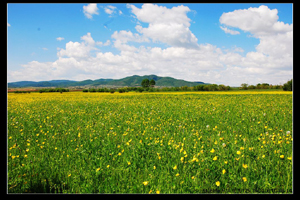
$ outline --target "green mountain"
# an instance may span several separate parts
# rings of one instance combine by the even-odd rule
[[[148,80],[154,79],[156,83],[156,86],[174,87],[189,86],[189,87],[201,84],[206,84],[208,83],[200,82],[191,82],[179,79],[177,79],[170,77],[162,77],[154,75],[148,75],[142,76],[135,75],[127,77],[120,79],[104,79],[90,80],[90,79],[82,81],[59,80],[43,81],[38,82],[30,81],[26,81],[14,82],[8,83],[8,88],[25,87],[57,87],[92,86],[98,86],[102,85],[102,86],[106,85],[113,86],[126,86],[130,87],[141,86],[141,84],[142,80],[147,78]]]

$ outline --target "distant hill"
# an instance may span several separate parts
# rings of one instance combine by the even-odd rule
[[[154,75],[148,75],[142,76],[134,75],[132,76],[127,77],[120,79],[105,79],[89,80],[91,79],[81,81],[61,80],[42,81],[38,82],[30,81],[24,81],[14,82],[8,83],[8,88],[25,87],[63,87],[86,86],[97,86],[101,85],[118,86],[126,86],[130,87],[141,86],[141,84],[142,80],[147,78],[148,80],[154,79],[156,83],[156,86],[174,87],[189,86],[189,87],[201,84],[207,84],[207,83],[196,81],[198,82],[191,82],[179,79],[177,79],[170,77],[162,77]]]

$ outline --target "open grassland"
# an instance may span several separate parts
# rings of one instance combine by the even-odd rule
[[[292,193],[293,173],[292,93],[280,91],[272,92],[235,91],[233,92],[195,92],[159,93],[84,93],[80,92],[52,93],[8,94],[7,155],[8,193],[40,192],[85,193]]]

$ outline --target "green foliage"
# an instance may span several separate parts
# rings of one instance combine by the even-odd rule
[[[140,93],[144,91],[145,90],[141,87],[138,87],[136,91],[140,92]]]
[[[243,90],[247,90],[248,88],[248,84],[244,83],[242,83],[240,89]]]
[[[30,91],[14,91],[14,93],[30,93]]]
[[[284,84],[283,86],[283,90],[286,91],[292,91],[293,90],[293,86],[291,85],[293,85],[292,80],[291,78],[291,80]]]
[[[143,79],[141,83],[142,87],[146,88],[149,87],[149,82],[150,84],[149,79]]]
[[[156,83],[154,79],[151,79],[149,83],[151,87],[152,86],[153,87]]]
[[[48,89],[41,89],[40,88],[39,93],[48,92],[61,92],[59,93],[65,92],[69,92],[69,89],[61,88],[50,88]]]

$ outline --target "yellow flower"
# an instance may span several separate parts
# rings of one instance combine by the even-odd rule
[[[216,183],[216,187],[217,185],[219,188],[220,184],[220,181],[217,181]]]
[[[179,176],[179,173],[178,173],[174,176]]]
[[[225,174],[226,172],[226,170],[224,168],[222,171],[222,174]]]
[[[70,174],[67,176],[70,177],[72,175]]]
[[[177,169],[177,165],[172,168],[175,170]]]
[[[217,156],[216,155],[213,159],[215,162],[217,160]]]
[[[25,155],[23,156],[26,158],[29,156]]]
[[[145,185],[148,185],[149,182],[148,181],[144,181],[143,184],[143,185],[147,186]]]
[[[96,171],[97,172],[101,169],[99,168],[97,168]]]
[[[247,164],[243,164],[243,168],[247,169],[246,168],[249,166]]]
[[[28,150],[30,149],[26,149],[26,152],[30,151]]]
[[[244,177],[242,178],[245,183],[247,180],[247,179],[248,178]]]
[[[229,163],[227,162],[229,161],[224,161],[225,164]]]
[[[190,177],[193,179],[196,177],[194,176]]]
[[[237,154],[240,155],[242,153],[239,151],[237,151]]]
[[[214,153],[216,151],[213,149],[209,152]]]
[[[154,171],[156,168],[156,166],[153,166]]]
[[[78,135],[79,139],[81,135],[79,132]]]
[[[158,194],[160,194],[160,191],[158,190],[155,192]]]
[[[284,157],[284,155],[280,155],[280,158],[283,159]]]
[[[292,160],[292,157],[287,157],[288,160]]]

